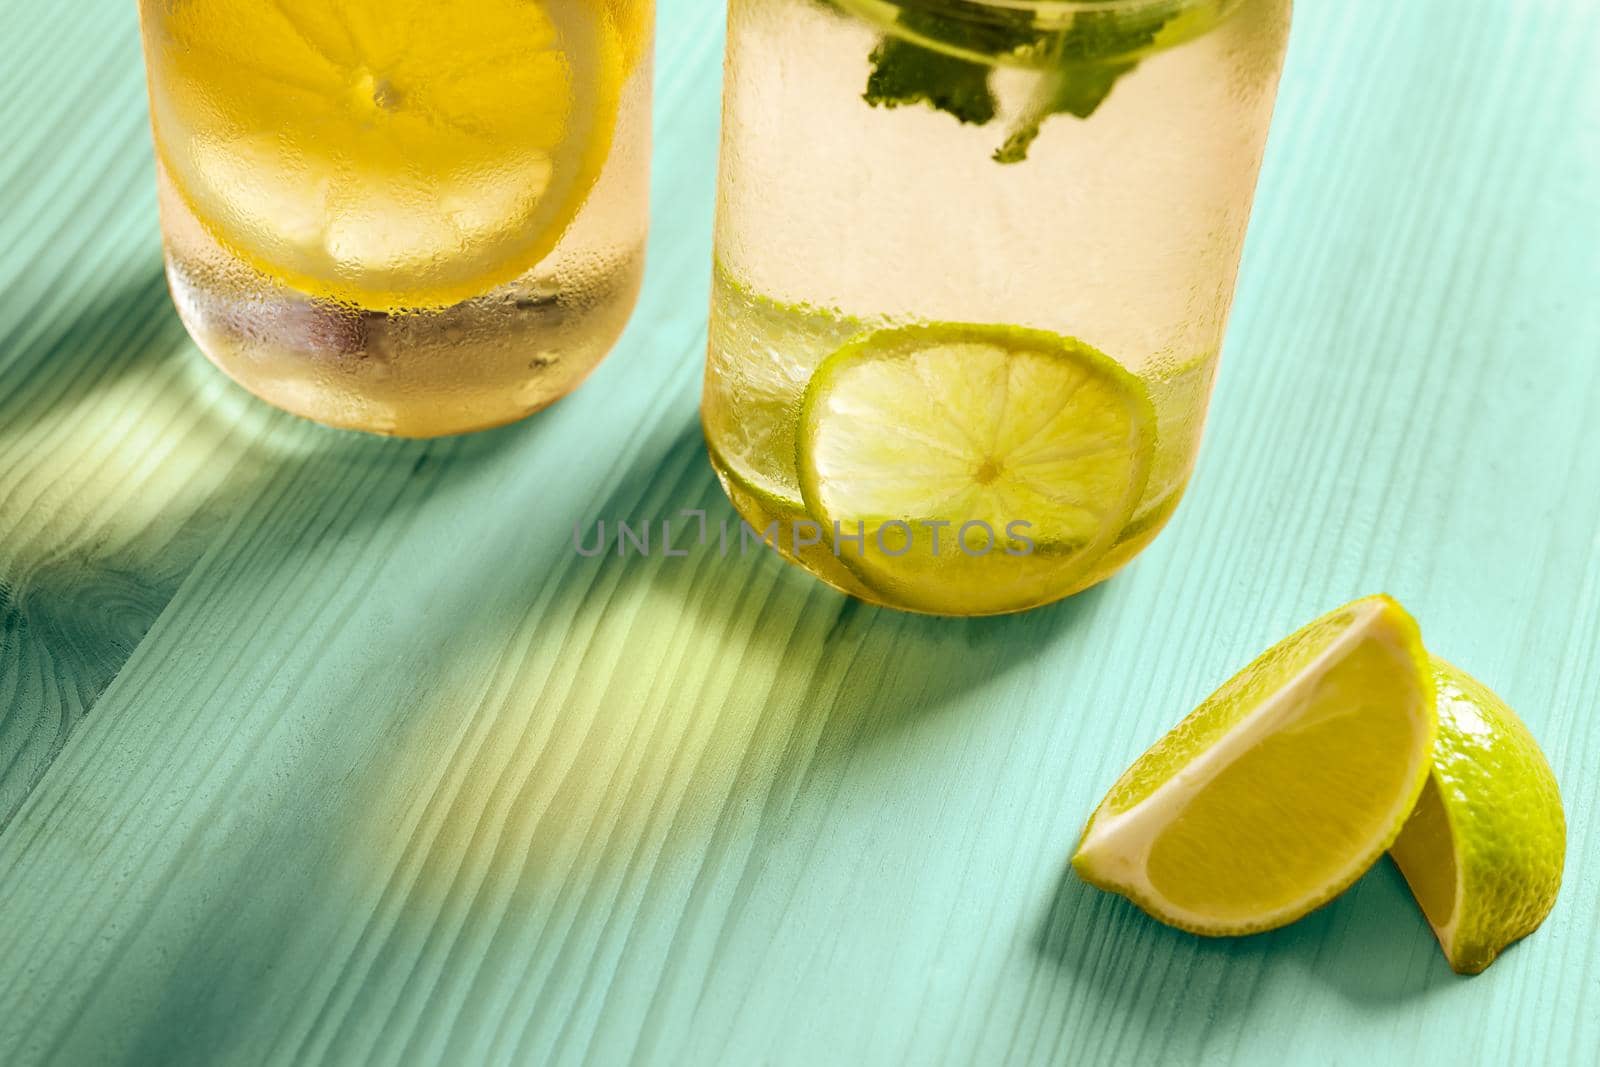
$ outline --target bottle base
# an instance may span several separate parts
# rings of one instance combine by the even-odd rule
[[[599,363],[623,331],[641,285],[643,248],[608,263],[579,286],[552,284],[535,273],[483,296],[444,309],[388,314],[314,300],[278,286],[210,286],[204,272],[191,272],[170,253],[166,262],[169,288],[186,329],[209,360],[243,388],[276,407],[329,426],[391,436],[426,438],[486,429],[527,417],[572,391]]]
[[[1127,524],[1109,549],[1076,579],[1061,587],[1027,591],[1010,604],[978,610],[934,610],[924,601],[911,602],[870,584],[848,563],[849,549],[836,552],[827,535],[800,504],[782,500],[749,486],[708,447],[710,462],[728,498],[749,532],[741,528],[741,549],[745,539],[759,540],[788,563],[800,568],[840,592],[873,605],[910,613],[944,617],[981,617],[1019,613],[1061,601],[1110,579],[1154,541],[1173,516],[1187,488],[1182,484]]]

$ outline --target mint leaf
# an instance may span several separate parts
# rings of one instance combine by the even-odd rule
[[[1154,7],[1148,10],[1124,13],[1112,11],[1085,11],[1074,16],[1068,29],[1058,37],[1052,53],[1059,60],[1066,62],[1108,61],[1147,48],[1154,43],[1161,30],[1177,13],[1177,4]]]
[[[890,108],[923,102],[950,114],[963,124],[985,124],[995,117],[998,105],[989,83],[991,66],[896,36],[884,36],[869,57],[872,65],[864,98],[870,105]],[[896,22],[914,37],[954,44],[963,49],[984,56],[1001,56],[1036,42],[1032,12],[997,8],[983,23],[908,6],[900,10]]]
[[[1055,114],[1068,114],[1087,120],[1109,95],[1118,80],[1138,66],[1136,60],[1118,60],[1112,57],[1129,55],[1149,47],[1172,16],[1172,11],[1158,8],[1151,12],[1128,14],[1106,11],[1087,11],[1076,14],[1067,30],[1050,43],[1054,69],[1049,70],[1022,118],[993,157],[999,163],[1022,162],[1044,119]]]
[[[1130,62],[1118,64],[1102,64],[1082,63],[1065,66],[1049,73],[1040,93],[1022,121],[1014,127],[1003,144],[992,156],[999,163],[1016,163],[1025,160],[1028,149],[1039,134],[1040,123],[1051,114],[1070,114],[1082,119],[1090,117],[1110,93],[1118,79],[1138,65]]]
[[[1038,91],[993,158],[1000,163],[1023,162],[1044,118],[1065,113],[1086,120],[1099,108],[1120,78],[1134,69],[1138,61],[1119,59],[1149,47],[1176,12],[1176,3],[1133,14],[1109,11],[1080,11],[1065,28],[1039,25],[1030,9],[986,8],[981,20],[970,15],[955,17],[912,7],[901,8],[896,22],[912,36],[948,45],[956,51],[999,58],[1029,53],[1044,64]],[[888,108],[922,103],[949,114],[964,124],[984,125],[996,117],[999,106],[991,85],[992,66],[896,35],[886,35],[869,56],[872,66],[864,96],[869,105]]]
[[[864,98],[871,105],[889,108],[918,103],[926,103],[953,116],[963,124],[984,124],[995,118],[997,103],[988,83],[989,69],[984,65],[934,51],[900,38],[884,37],[869,56],[874,69],[870,73]]]

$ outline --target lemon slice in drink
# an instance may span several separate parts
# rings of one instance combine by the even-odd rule
[[[609,150],[621,77],[620,42],[609,18],[574,0],[478,0],[454,5],[428,0],[286,0],[244,4],[212,0],[174,0],[146,22],[157,150],[172,181],[195,214],[222,244],[258,270],[299,291],[376,310],[444,306],[482,293],[525,272],[551,251],[582,204]]]
[[[1113,360],[1084,343],[1048,332],[1011,326],[940,323],[880,330],[845,344],[821,364],[807,386],[796,438],[802,498],[809,512],[833,537],[835,554],[889,605],[936,614],[977,615],[1020,610],[1066,596],[1115,541],[1144,491],[1154,449],[1155,415],[1140,381]]]
[[[621,45],[621,57],[624,77],[632,74],[639,60],[646,53],[653,29],[654,0],[605,0],[605,9],[618,35]]]
[[[1139,758],[1119,779],[1088,822],[1072,862],[1080,877],[1101,888],[1125,895],[1157,919],[1198,934],[1231,935],[1271,929],[1297,919],[1348,887],[1396,840],[1427,778],[1436,728],[1433,679],[1416,624],[1399,604],[1382,596],[1361,599],[1313,622],[1258,657]]]
[[[1531,734],[1512,710],[1490,690],[1458,668],[1434,658],[1439,728],[1431,773],[1414,812],[1391,851],[1454,970],[1466,974],[1482,972],[1506,946],[1535,930],[1553,907],[1562,877],[1565,851],[1565,819],[1555,776]]]

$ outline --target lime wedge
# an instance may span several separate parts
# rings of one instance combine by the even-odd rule
[[[1436,728],[1433,679],[1415,622],[1395,601],[1381,595],[1359,600],[1309,624],[1257,658],[1152,747],[1123,774],[1089,820],[1072,862],[1086,882],[1126,896],[1160,921],[1204,935],[1235,935],[1279,927],[1306,914],[1353,883],[1396,840],[1427,779]]]
[[[1534,931],[1552,909],[1562,878],[1566,840],[1564,812],[1555,776],[1530,732],[1497,695],[1458,668],[1434,658],[1439,728],[1432,769],[1415,811],[1391,850],[1454,970],[1468,974],[1482,972],[1506,946]]]
[[[1155,442],[1155,413],[1140,381],[1113,360],[1081,341],[1038,330],[1010,326],[937,323],[879,330],[847,343],[822,362],[806,387],[796,437],[799,481],[805,507],[833,538],[835,554],[889,605],[937,614],[978,615],[1021,610],[1067,596],[1115,542],[1145,490]]]

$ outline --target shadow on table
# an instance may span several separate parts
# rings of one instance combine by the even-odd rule
[[[713,641],[742,638],[756,661],[780,659],[770,705],[795,704],[797,715],[824,715],[830,731],[849,732],[857,744],[886,738],[963,703],[963,695],[1030,662],[1089,622],[1102,602],[1104,584],[1054,605],[1019,614],[979,618],[934,617],[878,607],[838,592],[765,546],[752,544],[748,551],[721,556],[711,552],[697,560],[660,560],[645,568],[614,557],[586,562],[601,573],[615,569],[621,582],[639,586],[642,595],[672,603],[691,632]],[[740,518],[722,491],[706,455],[699,425],[685,426],[659,464],[647,461],[627,478],[600,512],[617,515],[645,496],[645,488],[662,466],[684,471],[673,495],[706,512],[712,524],[726,523],[737,538]]]
[[[5,826],[78,722],[123,664],[175,590],[190,551],[184,536],[191,524],[157,520],[148,537],[103,520],[84,530],[82,521],[148,457],[132,454],[109,435],[106,424],[118,414],[113,396],[121,382],[161,371],[182,338],[158,262],[23,345],[33,321],[17,317],[3,339],[5,388],[0,391],[0,456],[4,456],[4,503],[0,505],[0,689],[11,697],[0,714],[0,830]],[[103,449],[83,445],[99,436],[107,438]]]
[[[117,674],[205,551],[264,494],[293,486],[291,501],[276,512],[284,521],[281,550],[313,552],[319,547],[292,524],[361,488],[371,506],[342,508],[340,538],[362,537],[382,521],[397,496],[435,475],[444,457],[458,470],[490,455],[507,441],[535,431],[519,426],[471,440],[401,441],[327,429],[282,413],[254,399],[210,365],[191,343],[172,306],[159,261],[23,345],[28,321],[11,323],[0,403],[0,479],[0,689],[12,697],[0,712],[0,830],[5,826],[73,730]]]
[[[113,282],[103,297],[91,297],[75,310],[47,316],[47,328],[23,344],[37,322],[38,304],[10,320],[0,342],[7,387],[0,395],[0,406],[11,408],[26,394],[35,401],[16,413],[36,420],[48,418],[55,407],[73,407],[90,391],[147,365],[152,350],[184,333],[171,304],[160,257],[155,258]]]
[[[1261,1007],[1262,993],[1285,969],[1300,971],[1363,1010],[1381,1014],[1456,982],[1396,867],[1384,858],[1349,890],[1301,920],[1278,930],[1245,937],[1205,939],[1156,922],[1122,897],[1095,889],[1066,868],[1034,940],[1041,961],[1069,973],[1073,1000],[1084,1004],[1083,1031],[1098,1034],[1116,1022],[1130,1032],[1162,1034],[1179,1055],[1194,1055],[1199,1037],[1230,1032]]]
[[[382,657],[334,664],[304,686],[293,789],[273,789],[271,801],[246,782],[250,823],[205,859],[212,908],[161,941],[167,983],[148,1022],[132,1040],[153,1061],[269,1038],[239,1031],[266,973],[290,978],[318,969],[341,922],[380,907],[393,924],[372,958],[374,998],[418,984],[406,961],[434,937],[439,909],[458,909],[471,967],[453,978],[480,990],[510,989],[510,1002],[475,993],[464,1000],[453,1033],[560,1020],[566,980],[529,981],[530,962],[571,955],[606,913],[573,902],[609,899],[615,881],[691,862],[707,879],[740,875],[715,857],[738,841],[763,849],[822,831],[830,797],[856,761],[876,761],[935,716],[955,714],[965,693],[1020,668],[1070,636],[1102,603],[1098,592],[1025,616],[980,620],[937,620],[869,607],[834,592],[763,547],[723,558],[713,553],[580,556],[570,540],[573,521],[655,518],[703,508],[712,527],[735,518],[710,469],[693,417],[639,431],[637,459],[584,516],[498,510],[483,516],[475,553],[452,561],[450,583],[441,587],[406,569],[385,579],[428,591],[427,609],[382,635]],[[453,480],[428,507],[468,525],[486,486]],[[259,750],[252,755],[267,774],[280,757]],[[390,879],[405,868],[398,898]]]
[[[276,411],[232,384],[194,348],[170,304],[158,263],[107,298],[10,354],[0,398],[0,489],[0,812],[2,831],[203,558],[216,554],[281,589],[295,562],[346,550],[383,558],[384,545],[453,478],[459,482],[509,450],[529,448],[542,431],[539,418],[467,439],[397,440],[331,430]],[[248,1017],[259,974],[239,975],[225,955],[188,936],[189,919],[165,927],[158,916],[147,931],[129,930],[127,951],[162,978],[119,971],[103,977],[117,1004],[147,1003],[164,1022],[148,1032],[118,1030],[116,1020],[90,1012],[81,1037],[87,1046],[164,1048],[182,1043],[189,1011],[224,1002],[231,1012]],[[296,900],[255,892],[262,880],[292,891],[296,875],[282,870],[269,839],[319,815],[268,782],[252,795],[250,826],[268,836],[230,839],[215,846],[192,880],[230,886],[231,893],[196,911],[195,925],[250,960],[274,958],[304,909]],[[156,697],[138,710],[153,724],[178,710]],[[137,764],[123,769],[161,789],[156,766]],[[219,704],[215,720],[242,719],[244,709]],[[119,823],[123,813],[105,811],[103,833]],[[336,757],[358,762],[360,754],[333,746]],[[226,1019],[209,1035],[226,1044]],[[179,970],[167,971],[165,939]],[[220,818],[233,818],[237,806],[225,802]],[[146,827],[124,824],[121,833],[135,835]],[[167,675],[180,680],[193,661]],[[237,909],[242,913],[236,930],[227,916]]]

